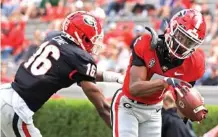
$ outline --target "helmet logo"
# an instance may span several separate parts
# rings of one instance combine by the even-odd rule
[[[95,27],[96,23],[96,21],[94,17],[86,15],[84,15],[84,22],[88,25],[93,26],[91,27]]]

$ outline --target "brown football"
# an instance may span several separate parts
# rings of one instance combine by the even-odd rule
[[[176,102],[178,108],[183,115],[188,118],[192,120],[193,121],[200,121],[206,118],[206,114],[208,113],[208,110],[205,108],[203,99],[201,95],[197,90],[198,89],[194,88],[183,87],[180,89],[176,88],[177,93],[177,97]]]

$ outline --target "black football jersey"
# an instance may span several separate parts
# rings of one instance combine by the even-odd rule
[[[88,81],[95,82],[97,67],[92,56],[88,53],[80,48],[74,43],[70,41],[64,37],[62,32],[52,32],[47,35],[44,41],[35,53],[27,61],[22,63],[18,69],[15,78],[14,82],[12,82],[12,88],[21,96],[32,111],[36,111],[55,93],[60,89],[68,87],[75,83],[79,84],[82,81]]]

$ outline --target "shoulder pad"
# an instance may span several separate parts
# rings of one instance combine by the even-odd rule
[[[47,34],[45,39],[49,40],[53,38],[54,37],[62,35],[61,34],[61,32],[59,31],[52,31],[48,33]]]
[[[95,63],[95,61],[91,54],[83,50],[76,45],[72,45],[72,51],[73,49],[72,53],[73,52],[72,54],[74,54],[78,60],[92,63]]]
[[[190,61],[189,62],[186,67],[189,72],[193,74],[188,78],[192,79],[189,81],[195,81],[203,76],[203,75],[205,71],[205,55],[203,51],[204,50],[198,49],[188,58],[186,59]],[[192,68],[190,71],[190,67]]]
[[[161,40],[158,36],[158,35],[153,28],[149,27],[145,27],[145,29],[149,31],[151,34],[152,39],[151,40],[151,48],[154,49],[158,46],[157,45]]]

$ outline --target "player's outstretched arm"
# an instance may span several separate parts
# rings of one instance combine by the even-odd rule
[[[124,80],[124,76],[122,74],[110,71],[105,71],[103,72],[97,72],[97,74],[96,81],[103,82],[101,81],[108,82],[116,82],[122,84]]]
[[[106,123],[109,127],[111,127],[110,120],[110,106],[107,102],[104,96],[100,90],[94,83],[87,81],[83,81],[81,82],[80,83],[80,84],[84,92],[88,98],[93,104],[96,108],[98,112],[101,117]]]
[[[152,80],[147,81],[147,68],[144,66],[132,66],[130,72],[130,82],[129,87],[130,93],[134,96],[147,96],[153,94],[154,92],[158,92],[163,89],[168,87],[168,85],[165,81],[160,79]]]

